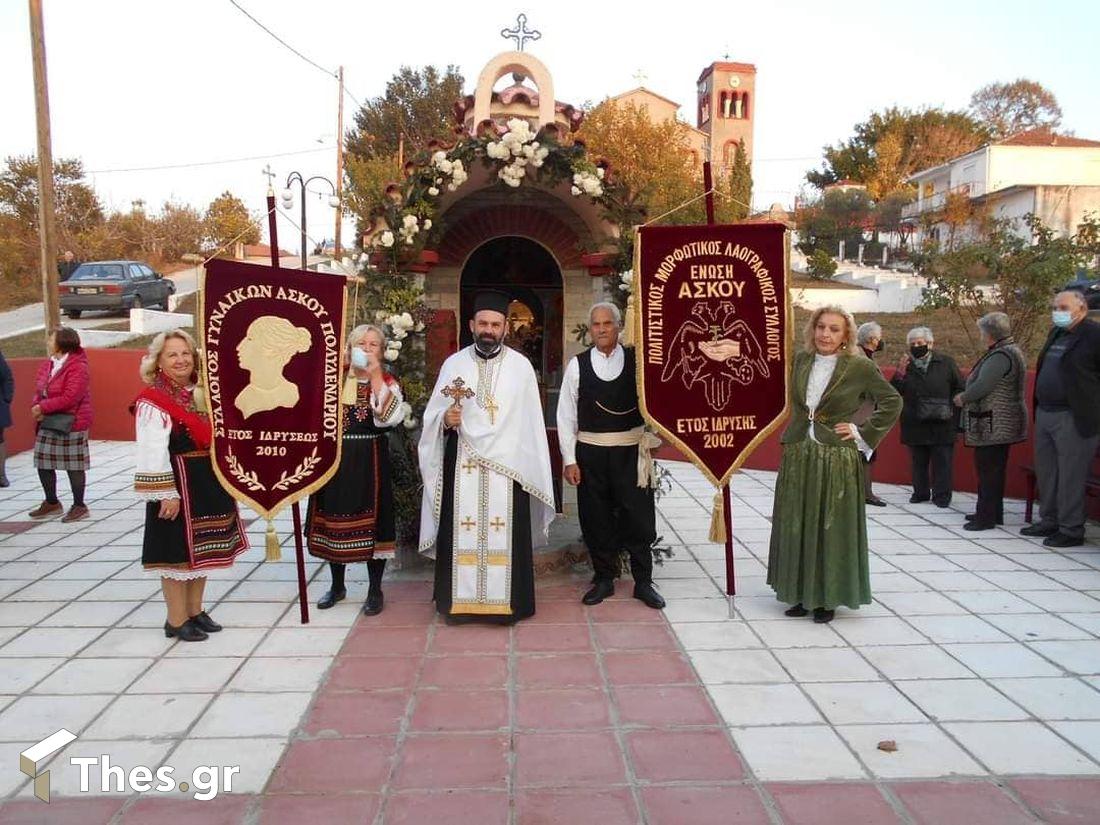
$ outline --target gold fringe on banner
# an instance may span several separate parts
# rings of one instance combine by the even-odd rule
[[[268,520],[266,535],[266,551],[265,560],[271,562],[281,561],[281,550],[278,536],[274,526],[273,520]]]
[[[723,496],[720,489],[714,496],[709,533],[708,538],[711,543],[725,543],[726,539],[725,522],[723,508]]]
[[[355,375],[350,370],[344,384],[341,397],[341,403],[344,405],[355,405],[357,401],[358,385],[358,381]]]

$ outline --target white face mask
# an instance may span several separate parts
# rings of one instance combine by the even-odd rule
[[[359,369],[367,369],[369,362],[367,353],[359,347],[352,347],[351,352],[351,363],[354,368]]]

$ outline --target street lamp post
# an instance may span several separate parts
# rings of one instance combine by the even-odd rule
[[[307,185],[314,180],[322,181],[327,184],[332,192],[329,202],[330,206],[334,207],[338,206],[338,202],[335,185],[327,178],[321,175],[315,175],[305,179],[300,173],[295,171],[288,176],[282,195],[283,207],[288,210],[293,207],[294,193],[290,187],[292,183],[297,182],[300,187],[301,213],[300,226],[301,248],[301,270],[307,270],[307,226],[306,193]]]

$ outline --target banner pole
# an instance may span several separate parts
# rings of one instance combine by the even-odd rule
[[[298,576],[298,591],[301,624],[309,624],[309,613],[305,572],[301,513],[299,504],[296,500],[292,505],[292,510],[297,572]],[[279,257],[277,231],[277,220],[274,189],[269,185],[267,196],[268,221],[271,265],[273,269],[279,269],[280,265]]]
[[[733,521],[729,480],[722,488],[723,504],[723,515],[725,530],[726,589],[730,619],[735,618],[734,607],[734,598],[736,590],[733,550]]]
[[[735,586],[735,579],[733,549],[733,525],[729,481],[722,486],[723,514],[725,533],[726,589],[730,619],[735,618],[734,606]],[[711,163],[709,159],[703,162],[703,181],[705,193],[705,200],[706,220],[708,225],[714,225],[716,221],[715,214],[713,177]]]
[[[299,503],[295,501],[292,506],[296,559],[298,577],[299,599],[301,624],[309,624],[309,614],[308,601],[306,597],[306,581],[304,561],[302,522]]]

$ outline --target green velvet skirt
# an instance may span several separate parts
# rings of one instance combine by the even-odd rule
[[[858,451],[848,446],[827,446],[808,439],[784,446],[774,499],[767,579],[780,601],[791,604],[801,603],[807,609],[821,608],[830,609],[843,605],[854,609],[871,602],[863,474],[865,470]]]

